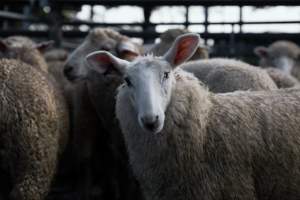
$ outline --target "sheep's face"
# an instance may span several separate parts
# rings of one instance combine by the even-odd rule
[[[137,118],[138,122],[143,129],[148,132],[155,133],[160,132],[163,128],[165,116],[165,112],[170,101],[172,89],[175,80],[173,75],[172,66],[168,62],[163,59],[149,57],[138,58],[135,62],[129,64],[128,70],[123,74],[125,82],[123,89],[127,95],[131,102],[130,102],[136,113]]]
[[[273,67],[279,69],[288,74],[291,74],[291,72],[294,66],[299,66],[300,64],[300,48],[295,44],[291,42],[285,41],[278,41],[269,46],[268,48],[264,47],[258,47],[255,49],[255,53],[260,57],[260,65],[264,67]]]
[[[87,56],[87,60],[91,68],[101,74],[111,73],[113,71],[117,72],[124,80],[124,84],[119,88],[119,92],[126,96],[135,113],[136,119],[141,128],[146,132],[155,133],[161,132],[164,126],[165,114],[166,111],[171,99],[172,89],[176,81],[174,77],[173,69],[188,59],[194,54],[199,42],[199,36],[194,34],[186,34],[177,38],[173,45],[163,57],[157,57],[149,56],[139,57],[131,63],[118,58],[107,52],[101,51],[93,53]]]
[[[104,50],[102,51],[107,51],[114,55],[125,59],[130,60],[140,54],[138,46],[129,40],[130,39],[117,41],[116,39],[110,38],[107,34],[102,34],[101,37],[99,35],[95,36],[95,35],[92,31],[80,46],[76,48],[74,52],[70,55],[65,64],[64,69],[64,74],[70,81],[74,81],[83,79],[87,78],[89,70],[85,61],[85,56],[95,51]]]
[[[73,81],[83,79],[87,76],[88,72],[88,68],[86,66],[85,60],[85,56],[92,52],[99,50],[106,50],[110,52],[115,55],[114,46],[116,45],[114,40],[109,39],[108,38],[106,42],[94,42],[90,39],[86,39],[78,48],[76,48],[74,52],[70,55],[65,64],[64,69],[64,73],[67,78],[71,81]]]

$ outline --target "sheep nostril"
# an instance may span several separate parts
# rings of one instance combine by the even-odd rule
[[[72,67],[66,66],[64,70],[64,72],[65,74],[69,74],[73,69]]]
[[[145,128],[151,131],[153,131],[158,127],[159,117],[158,115],[154,116],[146,116],[141,118],[142,123],[143,123]]]
[[[64,68],[63,72],[65,77],[70,81],[72,82],[76,80],[77,79],[79,78],[75,75],[74,71],[74,67],[68,65],[67,64]]]
[[[153,131],[154,130],[156,126],[155,127],[155,123],[146,123],[145,126],[147,129]]]
[[[73,67],[71,66],[65,66],[64,70],[63,71],[64,75],[67,77],[69,77],[73,71]]]

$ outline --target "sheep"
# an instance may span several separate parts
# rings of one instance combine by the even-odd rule
[[[68,135],[65,133],[68,128],[68,113],[61,94],[51,82],[51,79],[41,71],[21,61],[12,59],[0,59],[0,110],[1,156],[1,168],[9,174],[10,180],[0,180],[12,184],[8,199],[23,200],[40,200],[44,199],[48,192],[55,173],[58,160],[58,155],[62,153],[67,142]]]
[[[66,50],[62,49],[52,49],[44,53],[44,57],[46,61],[48,66],[48,70],[54,77],[63,90],[67,91],[66,87],[69,87],[69,83],[65,76],[64,75],[63,71],[65,63],[68,57],[68,53]]]
[[[15,58],[24,62],[45,72],[48,72],[48,67],[46,62],[41,52],[42,52],[47,48],[52,45],[52,41],[43,42],[39,43],[38,44],[26,37],[16,36],[11,36],[9,37],[4,39],[0,41],[0,57],[11,58]]]
[[[95,52],[87,56],[88,62],[93,63],[89,66],[100,75],[114,70],[125,80],[118,90],[116,99],[116,115],[121,127],[125,140],[130,160],[134,173],[141,185],[147,200],[162,200],[229,199],[256,199],[295,200],[300,198],[300,138],[298,132],[300,128],[300,89],[291,89],[268,91],[243,91],[221,94],[215,94],[210,92],[191,74],[177,67],[192,56],[199,41],[199,36],[194,34],[187,34],[177,38],[170,50],[162,57],[145,56],[130,62],[120,59],[104,51]]]
[[[207,59],[195,61],[191,61],[181,65],[181,68],[186,71],[192,73],[200,80],[207,85],[210,91],[217,93],[232,92],[238,90],[250,90],[254,91],[265,90],[273,90],[278,88],[266,71],[237,60],[224,58],[214,58],[212,59]]]
[[[262,70],[253,67],[243,62],[225,58],[220,58],[208,59],[208,49],[200,46],[190,60],[193,60],[187,63],[181,68],[192,73],[203,82],[208,85],[209,89],[214,92],[230,92],[238,90],[266,90],[277,89],[274,83],[270,78],[267,73]],[[149,51],[155,55],[161,56],[169,49],[176,37],[183,34],[188,33],[188,31],[184,29],[170,29],[160,36],[161,42],[157,44]],[[198,60],[203,58],[205,60]]]
[[[128,165],[126,150],[122,135],[114,115],[114,98],[115,90],[122,81],[118,76],[110,75],[100,77],[88,71],[84,59],[86,55],[96,49],[108,49],[113,53],[125,59],[130,60],[135,56],[142,53],[140,47],[130,41],[130,39],[110,29],[97,28],[90,31],[84,41],[69,57],[65,65],[64,71],[65,75],[73,84],[74,88],[71,93],[73,99],[71,105],[73,111],[72,118],[73,136],[74,134],[73,145],[76,149],[74,151],[78,157],[78,166],[82,170],[78,170],[81,175],[83,170],[87,175],[90,174],[89,169],[89,163],[94,162],[101,162],[101,170],[96,170],[105,172],[100,176],[103,190],[111,193],[110,199],[117,199],[121,197],[124,199],[142,199],[138,185]],[[85,176],[85,181],[80,181],[81,196],[87,196],[87,191],[83,188],[87,187],[89,178]],[[103,149],[96,151],[103,154],[95,158],[95,146]],[[92,122],[88,126],[83,122],[83,118],[87,122]],[[94,144],[101,139],[102,145]],[[111,166],[104,166],[105,163]],[[98,141],[96,137],[101,137]],[[85,149],[83,153],[80,149]]]
[[[116,89],[121,83],[121,80],[113,70],[108,72],[104,76],[100,76],[94,73],[89,73],[86,65],[81,65],[82,69],[85,68],[84,70],[80,70],[74,69],[73,76],[83,79],[87,80],[88,83],[89,95],[93,104],[93,106],[97,111],[98,115],[102,119],[102,123],[105,125],[105,129],[111,134],[108,135],[116,136],[118,137],[121,133],[118,125],[115,119],[114,110],[114,106],[115,102],[114,97]],[[228,78],[226,80],[231,83],[231,87],[225,88],[220,88],[225,92],[244,89],[245,90],[251,89],[254,90],[258,90],[267,89],[265,90],[277,89],[276,85],[264,71],[259,69],[255,70],[248,69],[247,67],[243,70],[236,69],[237,73],[234,75],[238,74],[238,72],[246,77],[250,77],[247,82],[243,82],[232,79],[232,75],[226,74]],[[212,86],[216,85],[216,89],[223,86],[224,83],[219,81],[211,81]],[[77,53],[74,57],[82,61],[82,54]],[[122,139],[118,138],[114,138],[113,141],[121,141],[116,143],[123,144]],[[122,145],[120,145],[118,152],[125,152],[122,149]],[[74,52],[81,52],[79,49]],[[78,141],[82,141],[82,138],[79,138]],[[252,83],[252,81],[256,81],[258,83]],[[234,61],[230,61],[232,62],[227,63],[234,63]],[[81,74],[80,73],[81,71],[85,71]],[[121,156],[126,158],[126,155]],[[247,64],[241,64],[242,66]],[[122,158],[121,160],[127,160]],[[239,64],[241,63],[235,61]],[[68,72],[66,75],[68,76]],[[76,133],[73,135],[77,135]],[[84,61],[81,62],[85,63]]]
[[[7,144],[3,145],[4,160],[10,160],[5,167],[12,179],[12,190],[10,193],[11,199],[33,199],[42,200],[47,194],[54,175],[59,158],[61,157],[68,142],[69,135],[69,113],[66,101],[62,92],[51,74],[48,73],[47,65],[40,51],[49,46],[53,42],[44,42],[37,44],[28,38],[17,36],[13,36],[0,41],[0,72],[2,75],[0,79],[1,86],[0,90],[1,108],[1,126],[0,131],[4,139],[0,140]],[[10,136],[13,133],[15,137]],[[21,171],[23,173],[15,173]],[[16,145],[15,148],[12,144]]]
[[[51,51],[45,52],[49,47],[53,45],[53,41],[46,41],[38,43],[34,42],[29,38],[22,36],[11,36],[0,41],[0,58],[12,58],[20,60],[44,72],[49,75],[54,77],[56,83],[56,87],[63,91],[65,97],[67,97],[66,93],[69,87],[67,79],[64,77],[63,72],[64,61],[66,60],[67,56],[67,52],[63,50],[57,50],[55,49]],[[45,53],[45,55],[42,54]]]
[[[278,69],[271,67],[267,67],[269,68],[265,68],[265,69],[269,75],[279,88],[286,88],[299,87],[300,83],[296,78],[291,75],[285,73]]]
[[[279,69],[286,73],[295,76],[299,81],[300,79],[300,47],[296,44],[290,41],[280,40],[273,43],[268,47],[259,46],[254,49],[254,53],[260,58],[260,66],[265,67],[269,67],[271,66]]]
[[[84,61],[83,57],[94,51],[99,50],[106,50],[112,52],[113,54],[125,59],[130,60],[134,59],[138,55],[142,52],[141,47],[134,43],[127,37],[109,28],[93,28],[89,33],[82,44],[71,54],[67,60],[65,65],[64,72],[66,76],[71,81],[75,80],[80,80],[82,77],[76,77],[77,74],[82,74],[82,76],[86,76],[88,71],[86,70]],[[78,67],[82,65],[84,67]]]
[[[170,47],[176,38],[177,37],[183,34],[189,33],[189,31],[185,29],[169,29],[160,35],[160,41],[159,43],[154,45],[147,53],[152,53],[157,56],[162,56]],[[202,45],[199,44],[199,47],[198,47],[196,52],[195,53],[190,59],[190,60],[207,59],[209,56],[208,48],[206,46]]]

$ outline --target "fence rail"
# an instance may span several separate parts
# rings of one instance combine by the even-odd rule
[[[67,40],[79,38],[83,38],[87,33],[86,31],[80,31],[79,28],[82,24],[91,27],[99,26],[102,27],[118,27],[122,33],[131,37],[138,37],[144,39],[145,42],[152,43],[159,33],[155,32],[155,27],[159,25],[182,25],[186,27],[194,25],[204,26],[204,32],[200,34],[206,43],[210,39],[214,40],[216,44],[221,45],[223,52],[219,52],[219,56],[227,56],[234,53],[246,53],[250,51],[249,49],[258,44],[267,44],[279,39],[285,39],[300,43],[300,34],[282,33],[247,33],[243,32],[243,26],[248,25],[287,24],[300,25],[300,19],[281,21],[243,21],[243,6],[291,6],[300,5],[300,0],[1,0],[0,7],[0,28],[1,26],[0,36],[3,37],[11,35],[25,35],[35,37],[49,38],[55,40],[58,46],[62,45]],[[139,6],[143,9],[144,17],[144,22],[124,23],[114,23],[96,22],[92,20],[92,17],[88,20],[71,19],[63,15],[63,10],[74,10],[78,11],[82,5],[103,5],[109,7],[125,5],[130,5]],[[184,6],[186,9],[185,20],[181,22],[166,22],[154,23],[150,21],[151,11],[157,7],[164,6]],[[209,21],[209,8],[212,6],[239,6],[239,18],[237,21],[215,22]],[[203,6],[204,17],[204,21],[194,22],[189,22],[189,6],[196,5]],[[213,33],[209,32],[209,25],[231,25],[231,33]],[[35,24],[44,25],[42,29],[34,31],[27,29],[31,24]],[[40,15],[46,6],[51,12]],[[139,27],[139,31],[133,31],[134,29],[130,30],[130,27]],[[66,31],[68,26],[73,31]],[[90,16],[94,15],[92,8]],[[237,31],[235,27],[239,28]]]
[[[105,5],[110,6],[127,5],[150,6],[167,5],[171,6],[176,5],[182,5],[186,6],[191,5],[214,6],[238,5],[239,6],[263,6],[270,5],[274,6],[279,5],[283,5],[290,6],[299,5],[299,0],[48,0],[49,3],[54,4],[61,6],[80,6],[85,4],[92,5]],[[1,3],[7,5],[18,5],[33,4],[38,2],[38,0],[1,0]]]

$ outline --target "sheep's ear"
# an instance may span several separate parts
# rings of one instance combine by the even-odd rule
[[[193,56],[199,45],[200,38],[198,34],[189,33],[180,36],[176,38],[175,42],[173,44],[166,54],[164,55],[164,59],[170,63],[174,68],[187,60],[192,56]]]
[[[118,55],[119,53],[120,58],[130,61],[134,60],[136,57],[140,55],[140,51],[136,45],[132,42],[129,40],[124,40],[120,42],[117,47]]]
[[[254,52],[257,56],[262,57],[268,57],[269,53],[267,48],[262,46],[258,46],[260,47],[256,47],[254,50]]]
[[[108,52],[104,51],[96,51],[86,56],[86,60],[88,64],[89,68],[101,74],[110,74],[114,72],[118,72],[116,73],[120,75],[124,74],[125,71],[129,63],[129,62],[118,58]]]
[[[6,44],[1,40],[0,41],[0,52],[5,52],[8,48]]]
[[[46,52],[44,51],[53,46],[54,42],[53,40],[49,40],[51,41],[47,41],[41,42],[35,45],[34,48],[35,48],[41,52],[42,53]]]

